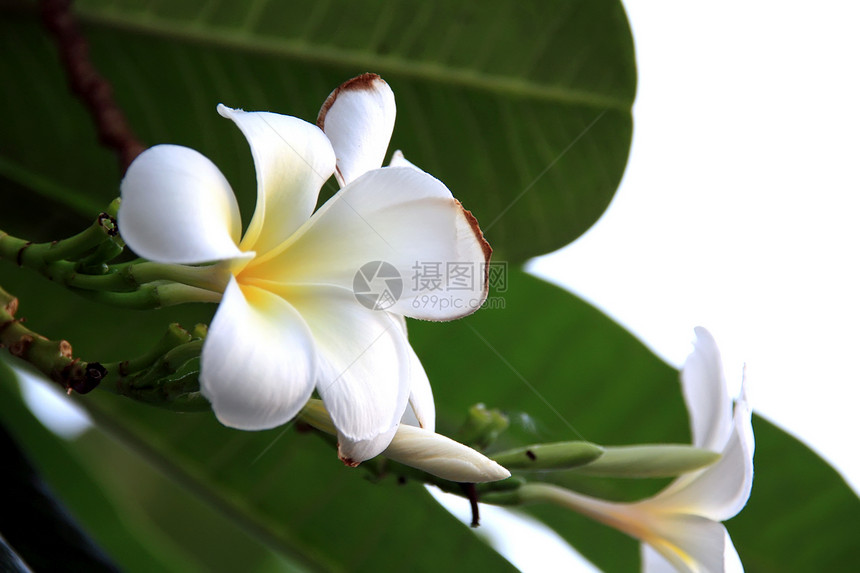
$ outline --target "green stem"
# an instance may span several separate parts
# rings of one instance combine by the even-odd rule
[[[99,215],[90,227],[70,238],[46,243],[33,243],[11,236],[0,230],[0,257],[15,261],[19,265],[39,269],[55,261],[77,258],[97,247],[102,243],[117,236],[117,230],[115,218],[120,201],[116,199],[110,205],[107,210]]]
[[[44,256],[56,254],[49,243],[32,244],[0,231],[0,259],[6,259],[37,271],[47,278],[72,289],[82,295],[114,305],[138,309],[155,308],[188,302],[219,302],[230,275],[228,267],[220,265],[196,267],[145,262],[134,262],[116,266],[104,274],[93,275],[78,272],[76,263],[64,260],[49,262]],[[80,242],[73,246],[64,245],[61,250],[65,255],[75,251],[84,243]],[[88,230],[81,234],[91,238],[92,231]]]
[[[217,303],[221,301],[222,293],[175,283],[148,283],[130,292],[111,292],[80,289],[74,289],[76,293],[87,298],[115,306],[140,310],[160,308],[180,304],[198,302],[208,302]]]
[[[47,278],[90,298],[114,305],[138,309],[155,308],[188,302],[218,302],[231,276],[229,264],[216,264],[204,266],[172,265],[141,260],[110,266],[105,263],[122,252],[124,244],[118,235],[115,218],[120,203],[118,198],[84,231],[67,239],[45,243],[33,243],[10,235],[0,230],[0,257],[40,273]]]
[[[158,281],[169,281],[220,293],[224,291],[231,275],[227,264],[216,264],[204,266],[193,266],[147,262],[127,263],[120,272],[131,282],[138,285]]]

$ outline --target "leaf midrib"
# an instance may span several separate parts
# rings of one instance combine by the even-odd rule
[[[241,31],[208,24],[204,25],[185,22],[175,22],[149,14],[135,14],[133,18],[124,14],[111,14],[80,7],[79,16],[82,21],[89,24],[209,45],[236,49],[326,65],[348,66],[440,84],[467,88],[510,97],[629,112],[632,102],[604,94],[541,84],[517,78],[485,73],[463,68],[455,68],[429,62],[313,44],[298,40],[253,36]]]

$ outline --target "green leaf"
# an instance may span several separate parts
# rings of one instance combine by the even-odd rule
[[[856,542],[860,537],[860,501],[838,473],[805,445],[760,417],[754,417],[753,425],[756,438],[755,473],[752,495],[746,509],[727,524],[747,571],[780,572],[836,571],[849,570],[860,561],[860,548]]]
[[[530,3],[515,0],[416,4],[409,2],[275,2],[218,4],[183,1],[140,4],[94,1],[76,2],[97,68],[112,83],[115,96],[141,139],[148,144],[174,143],[192,146],[216,161],[236,189],[247,222],[253,209],[255,189],[250,153],[238,130],[214,111],[218,102],[250,110],[271,110],[313,121],[325,97],[342,82],[365,71],[379,72],[395,89],[399,113],[391,150],[401,148],[409,159],[441,179],[481,222],[500,259],[517,261],[561,247],[583,233],[604,212],[623,174],[632,132],[631,108],[635,90],[635,68],[630,31],[620,2],[561,1]],[[54,49],[32,13],[7,12],[0,23],[0,77],[15,79],[1,83],[0,102],[17,112],[0,118],[0,175],[89,215],[116,195],[119,176],[114,157],[96,146],[94,130],[80,103],[69,94]]]
[[[433,501],[421,485],[413,483],[399,484],[393,477],[374,484],[366,479],[364,471],[345,468],[333,449],[314,435],[298,432],[290,425],[265,432],[242,432],[223,427],[209,414],[177,416],[165,411],[156,411],[117,397],[101,395],[86,404],[101,426],[133,445],[137,451],[274,548],[316,570],[394,570],[406,563],[415,571],[464,568],[508,570],[510,565],[478,540]],[[468,546],[466,553],[457,549]]]

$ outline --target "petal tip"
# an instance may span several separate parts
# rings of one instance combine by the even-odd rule
[[[389,163],[389,167],[407,167],[412,168],[418,171],[423,171],[413,163],[406,159],[402,151],[398,149],[394,151],[392,155]]]
[[[482,481],[477,483],[482,483],[496,481],[500,481],[511,477],[511,472],[506,468],[493,460],[488,458],[488,462],[476,470],[480,472]]]
[[[361,462],[354,459],[343,454],[340,442],[337,445],[339,459],[343,462],[343,464],[349,467],[354,468],[359,466]]]
[[[331,92],[324,102],[321,108],[316,122],[319,128],[324,130],[325,120],[326,116],[338,97],[344,92],[355,91],[368,91],[376,89],[382,89],[389,88],[387,83],[378,74],[367,72],[346,81]]]
[[[237,116],[241,114],[245,114],[250,113],[241,108],[232,108],[221,103],[219,103],[216,108],[217,111],[222,117],[236,121]]]
[[[216,107],[217,112],[223,117],[230,118],[231,115],[235,110],[221,103],[219,103]]]

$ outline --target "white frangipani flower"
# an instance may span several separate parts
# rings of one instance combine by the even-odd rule
[[[316,126],[296,118],[265,112],[246,112],[218,105],[218,112],[238,125],[250,144],[257,175],[257,207],[244,236],[234,192],[217,167],[197,151],[174,145],[158,145],[142,153],[130,166],[121,186],[120,231],[128,245],[141,256],[161,263],[196,264],[218,262],[226,277],[223,295],[202,350],[200,388],[223,425],[250,430],[273,428],[293,418],[316,390],[325,403],[339,434],[339,457],[352,466],[385,450],[404,415],[413,416],[421,426],[433,432],[435,412],[429,381],[408,341],[403,316],[431,320],[451,320],[473,312],[487,296],[486,264],[491,251],[475,221],[438,179],[409,166],[380,167],[393,129],[395,110],[393,93],[380,77],[367,73],[342,85],[326,99]],[[372,262],[386,262],[401,275],[402,294],[382,311],[361,304],[352,290],[357,271]],[[418,263],[470,265],[477,272],[472,289],[454,290],[438,284],[436,294],[446,297],[445,304],[421,304],[427,297],[426,286],[410,279]],[[334,172],[342,190],[313,213],[320,189]]]
[[[735,405],[733,414],[723,374],[720,356],[713,338],[705,328],[697,328],[695,348],[682,369],[682,388],[689,412],[694,446],[720,452],[721,458],[709,467],[681,476],[653,497],[631,503],[610,502],[579,494],[557,486],[545,484],[526,484],[521,495],[528,501],[547,501],[567,507],[620,530],[643,542],[642,549],[643,571],[650,573],[673,571],[696,573],[725,572],[727,564],[736,564],[741,561],[722,522],[736,515],[746,504],[752,488],[754,443],[751,422],[751,412],[743,392]]]

